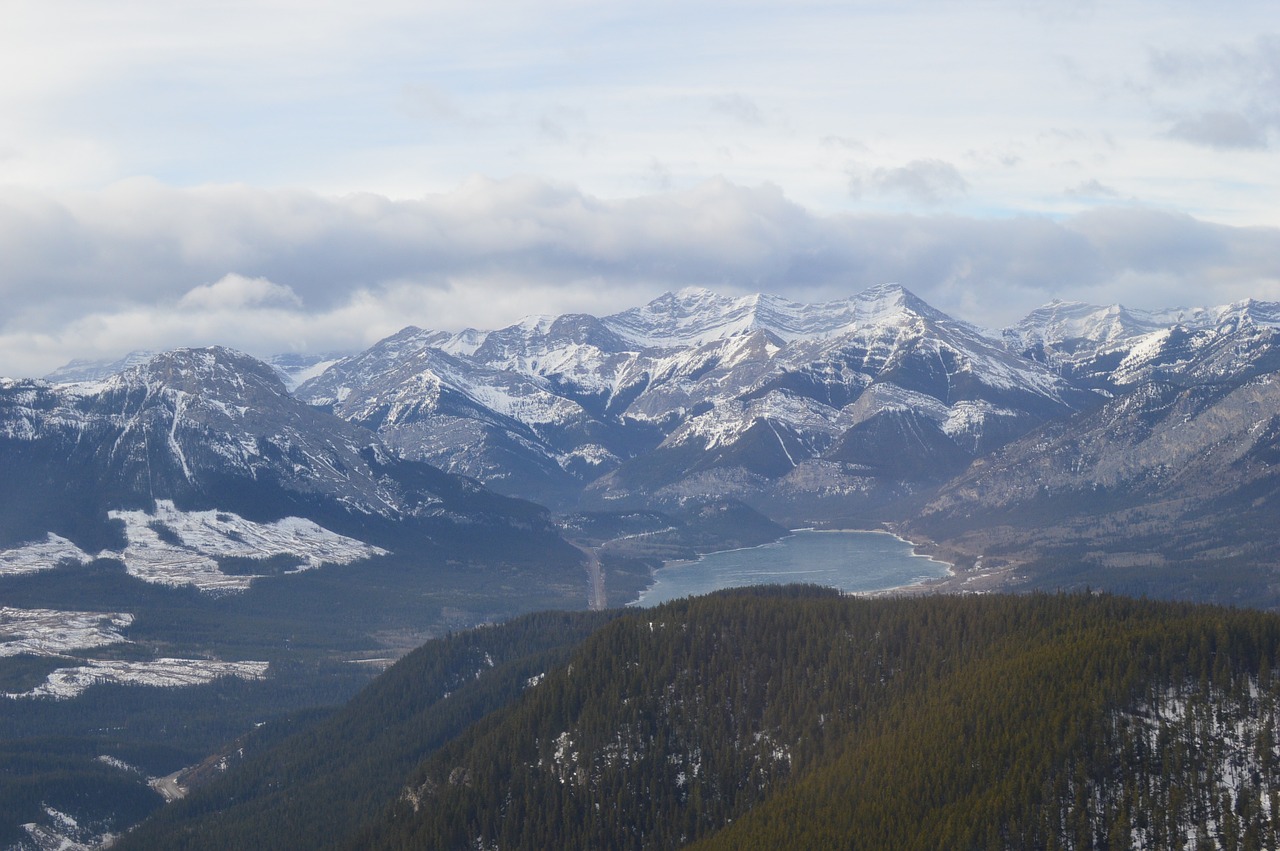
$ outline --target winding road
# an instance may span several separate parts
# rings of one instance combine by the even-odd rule
[[[605,609],[607,605],[603,571],[597,554],[594,548],[571,542],[579,550],[586,556],[587,562],[586,567],[589,579],[588,598],[588,606],[590,610],[597,611]]]

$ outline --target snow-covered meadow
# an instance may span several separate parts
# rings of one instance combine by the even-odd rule
[[[94,557],[68,540],[52,533],[44,540],[0,551],[0,575],[27,573],[51,569],[69,561],[83,564],[100,557],[121,560],[130,574],[147,582],[171,586],[192,586],[210,594],[242,592],[265,573],[224,573],[218,559],[234,558],[265,562],[281,555],[299,559],[298,571],[330,564],[342,565],[388,553],[383,549],[334,533],[305,518],[289,517],[269,523],[259,523],[225,511],[181,511],[169,500],[157,500],[154,514],[143,511],[109,511],[109,517],[124,522],[127,545],[122,552],[103,550]]]

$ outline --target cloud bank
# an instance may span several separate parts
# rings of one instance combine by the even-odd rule
[[[888,280],[901,283],[940,308],[982,325],[1004,325],[1053,297],[1144,307],[1222,303],[1246,297],[1280,299],[1280,228],[1223,226],[1174,212],[1134,206],[1104,206],[1066,217],[1028,215],[986,219],[952,215],[818,214],[790,200],[779,189],[711,180],[688,189],[607,201],[567,185],[532,179],[474,180],[451,192],[405,201],[368,194],[330,197],[307,191],[222,186],[182,189],[138,179],[88,193],[7,193],[0,198],[0,295],[6,307],[0,325],[0,376],[42,375],[74,357],[114,357],[134,349],[225,343],[255,354],[360,349],[410,323],[431,328],[498,327],[529,313],[608,312],[632,306],[669,289],[698,284],[728,293],[771,292],[799,299],[835,299]],[[892,188],[913,187],[904,175],[885,175]],[[930,166],[914,171],[947,179],[947,172]]]

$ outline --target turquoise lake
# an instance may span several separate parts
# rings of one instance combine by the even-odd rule
[[[801,530],[780,541],[759,547],[711,553],[696,561],[669,563],[655,572],[654,583],[631,605],[650,606],[687,596],[704,594],[720,589],[762,584],[809,583],[835,588],[845,592],[868,592],[885,590],[947,575],[948,565],[913,553],[911,544],[887,533],[859,531],[823,531]]]

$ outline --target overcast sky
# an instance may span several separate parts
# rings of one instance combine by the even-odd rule
[[[1054,297],[1144,307],[1218,304],[1249,297],[1280,300],[1280,27],[1272,2],[1008,2],[513,2],[269,0],[8,0],[0,41],[0,375],[41,375],[74,357],[117,357],[132,349],[224,343],[256,354],[362,348],[409,323],[432,328],[499,327],[530,313],[612,312],[689,284],[823,301],[896,280],[939,308],[985,326],[1002,326]]]

